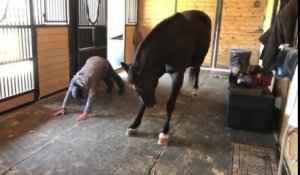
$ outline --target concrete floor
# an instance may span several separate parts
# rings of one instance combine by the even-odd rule
[[[165,115],[165,103],[168,96],[170,81],[169,75],[165,75],[161,79],[156,93],[157,97],[157,105],[151,109],[147,109],[137,135],[133,137],[124,136],[126,129],[131,123],[135,117],[140,103],[136,94],[128,85],[124,95],[118,95],[116,85],[112,93],[106,93],[104,83],[99,86],[97,97],[91,117],[79,123],[75,118],[82,112],[84,105],[80,102],[73,102],[69,107],[69,114],[58,119],[52,116],[53,112],[60,107],[65,94],[64,92],[58,94],[10,113],[0,116],[0,174],[74,174],[127,175],[163,175],[176,174],[181,175],[185,174],[194,175],[222,175],[230,174],[230,170],[232,158],[232,142],[272,148],[275,148],[275,141],[272,133],[264,134],[231,129],[224,127],[224,120],[226,108],[226,99],[228,79],[215,78],[211,75],[220,73],[201,70],[200,79],[200,97],[195,99],[190,96],[191,90],[185,82],[177,101],[171,124],[169,146],[158,146],[157,140]],[[125,80],[126,74],[121,73]]]

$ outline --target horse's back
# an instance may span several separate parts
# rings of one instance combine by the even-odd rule
[[[167,18],[161,22],[150,32],[141,45],[138,50],[136,56],[135,61],[143,67],[149,67],[151,64],[156,68],[158,63],[162,65],[167,65],[170,69],[166,72],[173,72],[182,71],[189,67],[196,67],[201,65],[208,50],[210,44],[211,28],[211,20],[204,12],[195,10],[185,11],[186,12],[177,13]]]
[[[181,12],[184,16],[187,19],[193,22],[194,23],[200,23],[198,22],[202,23],[206,25],[207,29],[211,30],[211,21],[208,15],[202,11],[196,10],[191,10],[187,11]]]
[[[192,57],[191,65],[189,65],[193,67],[197,67],[202,64],[210,46],[211,38],[211,29],[212,27],[211,20],[207,14],[201,11],[195,10],[188,10],[190,11],[186,11],[182,12],[182,13],[187,20],[188,20],[193,31],[194,36],[196,40],[196,44],[194,53]]]

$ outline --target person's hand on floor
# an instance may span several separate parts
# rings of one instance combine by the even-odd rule
[[[80,121],[84,120],[88,118],[88,113],[84,113],[82,114],[76,118],[78,119],[76,120]]]
[[[61,108],[61,109],[53,114],[56,118],[58,116],[63,116],[67,114],[67,112],[66,108]]]

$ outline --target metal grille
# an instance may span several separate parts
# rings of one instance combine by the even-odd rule
[[[17,26],[24,25],[30,25],[30,19],[29,4],[29,0],[2,0],[0,6],[0,20],[2,16],[3,17],[5,17],[0,21],[0,25],[19,25]]]
[[[9,97],[23,93],[34,89],[34,79],[32,61],[23,61],[25,62],[13,63],[15,64],[1,65],[0,68],[0,100]]]
[[[69,5],[69,0],[33,0],[34,8],[35,25],[36,24],[41,25],[64,25],[69,23],[68,13]]]
[[[92,25],[89,20],[89,17],[92,22],[96,22],[95,25],[106,25],[107,23],[107,19],[106,15],[107,13],[106,9],[107,5],[106,0],[79,0],[79,25]],[[89,13],[87,13],[87,8],[88,10]],[[97,8],[99,7],[99,9]],[[98,5],[99,3],[99,6]],[[99,14],[98,12],[99,11]]]
[[[45,12],[44,14],[45,22],[67,22],[67,14],[66,9],[67,4],[66,0],[44,0],[45,6]]]
[[[2,27],[4,28],[0,28],[0,36],[1,40],[0,45],[0,65],[3,65],[17,62],[24,61],[32,60],[32,44],[31,28],[27,27],[6,27],[8,28]]]
[[[0,100],[6,99],[6,98],[23,93],[34,90],[34,79],[33,64],[32,31],[30,9],[30,0],[5,0],[3,4],[0,5],[5,7],[3,12],[0,17],[0,36],[1,40],[0,45]]]
[[[107,39],[106,34],[107,26],[106,28],[107,22],[107,0],[79,0],[78,9],[78,29],[77,33],[78,39],[78,65],[77,69],[80,69],[88,58],[95,55],[106,57],[106,47]]]
[[[137,17],[138,1],[136,0],[127,0],[126,3],[126,24],[136,24],[137,22]]]

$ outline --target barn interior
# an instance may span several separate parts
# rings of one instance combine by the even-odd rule
[[[298,174],[298,106],[294,105],[298,98],[298,62],[298,0],[242,0],[209,1],[199,0],[143,0],[79,0],[75,2],[67,0],[4,0],[0,7],[0,174],[144,174],[155,175],[178,174],[231,175],[246,174]],[[212,22],[212,32],[210,48],[201,67],[199,79],[199,96],[192,97],[193,88],[188,81],[188,68],[186,71],[183,85],[177,99],[170,126],[170,139],[167,145],[158,145],[158,136],[166,116],[166,102],[170,93],[172,82],[171,78],[167,73],[161,77],[155,92],[157,103],[153,108],[147,108],[140,126],[135,134],[126,137],[126,130],[135,119],[141,102],[138,95],[128,82],[128,76],[121,66],[120,62],[133,63],[138,46],[158,23],[177,12],[181,12],[187,10],[201,10],[208,14]],[[68,112],[65,116],[53,117],[54,112],[60,109],[71,79],[90,56],[105,56],[125,83],[125,93],[120,95],[116,84],[111,92],[107,93],[105,82],[99,82],[92,112],[86,120],[77,122],[76,117],[82,113],[85,103],[74,99],[68,107]],[[234,61],[234,54],[247,55],[238,65],[240,70],[245,69],[247,74],[254,65],[273,71],[272,78],[265,84],[256,84],[251,87],[243,86],[240,72],[232,79],[235,66]],[[283,32],[282,38],[276,38],[275,32]],[[273,45],[269,46],[272,41],[277,41],[275,50]],[[289,51],[296,54],[291,58]],[[276,26],[284,26],[281,31]],[[283,61],[281,65],[277,65],[279,60]],[[270,42],[265,42],[266,35]],[[268,67],[272,62],[276,65]]]

